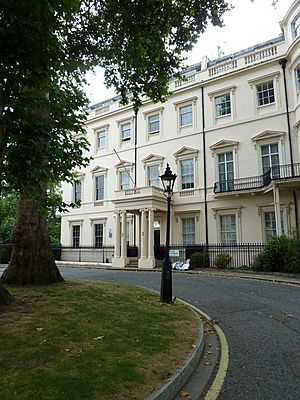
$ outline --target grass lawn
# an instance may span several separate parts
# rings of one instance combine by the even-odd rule
[[[159,298],[157,294],[136,287],[103,282],[77,281],[67,281],[66,284],[41,287],[8,287],[17,300],[10,306],[0,310],[0,373],[1,379],[0,400],[54,400],[143,399],[163,383],[190,352],[198,331],[198,322],[192,313],[179,302],[171,306],[159,303]]]

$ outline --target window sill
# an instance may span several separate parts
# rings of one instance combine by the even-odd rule
[[[179,128],[181,129],[189,127],[192,127],[194,125],[191,123],[186,125],[181,125]]]
[[[266,107],[270,106],[274,105],[272,106],[276,105],[276,102],[273,102],[269,103],[261,105],[257,105],[257,109],[262,109]]]
[[[100,200],[102,201],[94,201],[94,206],[103,206],[104,204],[104,200]]]

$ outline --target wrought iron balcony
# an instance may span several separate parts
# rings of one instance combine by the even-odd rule
[[[269,185],[272,180],[283,180],[300,177],[300,162],[295,164],[290,164],[275,166],[272,167],[266,172],[262,175],[230,180],[219,182],[215,182],[214,187],[214,194],[238,191],[256,190],[263,188]]]

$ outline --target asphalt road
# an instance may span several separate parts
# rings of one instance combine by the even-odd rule
[[[173,277],[173,292],[174,296],[181,298],[204,311],[217,321],[225,334],[229,345],[229,367],[219,400],[300,400],[300,287],[232,278],[176,273]],[[124,282],[160,290],[160,272],[138,272],[97,270],[73,268],[60,268],[64,278],[74,278],[95,279]]]

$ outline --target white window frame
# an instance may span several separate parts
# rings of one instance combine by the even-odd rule
[[[174,154],[175,160],[177,167],[177,172],[176,170],[177,178],[175,184],[179,192],[191,191],[193,194],[195,189],[199,189],[200,185],[199,179],[198,164],[198,160],[199,150],[197,149],[186,147],[184,145],[184,147],[180,149],[176,152]],[[187,160],[191,160],[189,159],[193,159],[194,169],[194,187],[189,189],[182,189],[181,170],[181,161]]]
[[[104,223],[102,222],[98,222],[98,221],[93,223],[93,231],[94,241],[93,241],[95,249],[96,248],[103,248],[104,242],[104,234],[105,230],[104,227]],[[98,226],[102,226],[102,236],[97,236],[96,235],[96,227]],[[99,246],[97,246],[97,240],[95,240],[99,237],[100,238],[102,237],[102,244]]]
[[[126,190],[132,188],[132,183],[130,177],[130,171],[126,170],[120,170],[119,173],[119,189],[122,190]],[[126,177],[126,183],[127,187],[122,187],[124,186],[123,177]]]
[[[300,64],[298,64],[295,69],[295,75],[296,91],[299,92],[300,92]]]
[[[266,213],[270,213],[271,212],[275,214],[275,210],[274,205],[260,205],[262,206],[258,206],[258,214],[261,218],[261,222],[262,242],[266,243],[268,239],[267,231],[266,230],[265,217]],[[281,234],[283,234],[287,235],[290,225],[290,208],[289,204],[280,204],[280,210],[281,230]],[[276,236],[276,218],[275,221],[275,235],[273,236]]]
[[[184,246],[191,246],[196,244],[196,239],[197,235],[196,233],[197,229],[196,226],[196,222],[197,218],[194,216],[190,216],[186,215],[181,217],[181,241]],[[193,220],[194,222],[194,231],[188,232],[184,234],[184,221],[188,221],[186,220]],[[194,236],[192,242],[185,242],[184,237],[184,235],[191,235],[193,234]]]
[[[234,213],[230,214],[222,214],[218,216],[219,220],[219,231],[220,243],[223,244],[230,245],[238,243],[237,238],[237,221],[236,214]],[[234,217],[235,225],[235,230],[222,230],[222,220],[226,218],[228,219],[230,217],[230,220],[233,216]],[[225,241],[223,235],[230,235],[233,234],[235,235],[235,239],[232,241],[233,240],[228,240],[228,237],[225,238]]]
[[[229,151],[218,152],[217,156],[218,172],[218,181],[221,187],[222,184],[225,185],[225,190],[222,190],[222,192],[227,191],[233,190],[234,186],[235,172],[235,160],[234,151],[232,150],[227,150]],[[221,181],[220,172],[220,166],[221,164],[225,166],[225,170],[224,172],[226,179],[223,181]],[[232,179],[228,179],[228,177],[231,171],[228,171],[228,164],[231,162],[233,166],[233,175]],[[231,160],[227,160],[227,156],[228,154],[232,154],[232,158]],[[220,156],[224,154],[224,161],[220,161]]]
[[[106,195],[107,179],[107,175],[108,169],[104,167],[98,165],[90,172],[92,173],[93,181],[93,197],[94,205],[103,205],[103,203],[106,198],[107,194]],[[99,176],[104,176],[104,194],[103,199],[99,200],[96,200],[96,194],[97,196],[96,187],[96,177],[98,177]]]
[[[99,224],[103,225],[103,241],[102,246],[105,246],[106,242],[106,227],[107,217],[95,217],[89,219],[90,221],[90,242],[93,247],[98,248],[102,248],[100,247],[96,247],[95,232],[95,227],[98,223]]]
[[[158,187],[160,187],[160,166],[158,162],[157,164],[155,164],[147,165],[147,186]],[[157,179],[156,179],[158,183],[157,185],[151,184],[150,169],[156,167],[157,167],[157,170],[158,174]],[[154,179],[153,180],[154,182]]]
[[[75,180],[73,184],[73,199],[74,203],[82,202],[82,191],[83,183],[82,179],[78,180]],[[79,200],[78,198],[77,200],[77,193],[78,191],[75,189],[79,186],[80,188],[80,192],[79,190],[80,196]]]
[[[272,79],[261,83],[257,83],[256,85],[257,101],[257,107],[262,107],[270,105],[276,103],[276,98],[275,93],[274,82]],[[265,94],[261,97],[260,94]]]
[[[300,36],[300,14],[299,12],[293,20],[291,25],[292,27],[292,35],[293,39]]]
[[[94,182],[95,192],[94,201],[97,202],[103,202],[105,198],[105,174],[96,174],[94,177]],[[97,188],[97,184],[98,178],[103,178],[103,197],[101,198],[97,198],[98,195],[97,190],[99,190],[99,188]]]
[[[102,151],[107,150],[108,142],[108,138],[109,124],[105,124],[105,125],[98,126],[94,128],[93,129],[95,137],[94,139],[95,147],[95,153],[100,152],[104,152]],[[99,133],[103,133],[105,136],[105,142],[104,146],[99,147],[99,139],[98,137]]]
[[[105,149],[106,147],[106,130],[102,129],[102,130],[97,131],[97,149]]]
[[[235,94],[236,86],[234,85],[226,87],[225,87],[220,90],[220,89],[212,91],[211,91],[207,93],[210,99],[212,106],[212,113],[213,123],[216,124],[222,124],[231,122],[235,119],[236,115],[235,96]],[[222,114],[219,115],[217,112],[217,107],[216,102],[218,98],[224,97],[225,96],[229,96],[230,106],[230,113]]]
[[[82,244],[82,240],[83,234],[82,235],[83,229],[83,219],[78,219],[74,220],[68,220],[69,228],[69,239],[70,247],[72,247],[73,249],[73,227],[75,226],[79,226],[79,246],[80,248]],[[79,247],[74,247],[74,248],[78,248]]]
[[[284,140],[286,133],[279,131],[271,131],[267,130],[251,138],[254,143],[254,147],[257,152],[257,156],[258,174],[263,174],[262,162],[261,151],[261,146],[267,145],[278,144],[279,156],[279,165],[282,165],[286,163],[285,157]]]
[[[180,180],[181,184],[180,186],[180,190],[190,190],[195,188],[195,161],[193,157],[189,158],[182,159],[179,161],[180,167]],[[188,162],[188,161],[192,161],[193,173],[192,172],[193,180],[187,183],[183,183],[182,167],[183,163]],[[186,185],[190,184],[192,186],[183,188],[183,185],[187,184]],[[183,176],[186,176],[191,175],[189,174],[185,175]]]
[[[184,105],[180,107],[179,108],[179,127],[181,128],[193,125],[193,106],[191,102],[190,104]],[[187,122],[183,122],[183,119],[187,116],[188,116],[188,120]],[[189,109],[189,111],[185,111],[188,109]]]
[[[277,73],[268,74],[248,81],[249,85],[253,92],[253,96],[254,112],[259,115],[276,110],[278,110],[282,107],[281,100],[279,94],[278,79],[279,81],[280,72],[275,72]],[[258,94],[257,88],[259,86],[270,82],[273,82],[274,102],[270,102],[259,105]]]
[[[273,167],[280,167],[280,147],[278,141],[275,141],[271,143],[261,143],[260,146],[260,150],[261,168],[262,174],[266,173],[268,171],[267,168],[264,172],[263,158],[268,158],[269,162],[268,170],[269,169]],[[278,156],[278,164],[273,164],[272,160],[272,156],[276,156],[274,155]],[[268,147],[269,152],[265,154],[263,154],[262,149],[264,147]],[[271,146],[277,146],[277,152],[272,152]],[[272,174],[276,177],[276,170],[271,169]],[[280,169],[281,168],[278,168],[278,173]]]
[[[157,165],[158,166],[159,174],[160,176],[162,173],[162,169],[164,157],[152,153],[143,159],[142,161],[144,165],[145,174],[145,186],[149,186],[149,180],[148,169],[149,167]],[[156,187],[161,187],[161,181],[159,178],[159,186]]]
[[[72,247],[74,248],[78,248],[80,247],[81,239],[81,228],[80,224],[76,225],[78,224],[73,224],[72,227]],[[75,237],[74,234],[74,228],[80,228],[78,229],[79,233],[78,237]],[[77,239],[78,239],[78,245],[75,246],[74,244],[74,240]]]
[[[242,243],[243,239],[242,236],[242,232],[241,217],[243,206],[238,206],[240,207],[231,206],[233,207],[213,207],[212,210],[216,223],[216,230],[217,234],[218,242],[221,243],[221,223],[220,216],[233,215],[235,215],[236,227],[236,243]]]
[[[222,140],[210,146],[210,150],[212,151],[212,157],[214,158],[215,178],[215,182],[220,182],[219,175],[219,154],[222,154],[232,152],[233,154],[233,164],[234,180],[239,178],[239,162],[238,153],[239,143],[238,141],[226,140]]]
[[[148,116],[148,135],[152,136],[160,133],[160,115],[161,114],[157,113]],[[155,125],[155,127],[158,123],[158,129],[152,129],[153,126],[151,125]],[[154,119],[154,121],[151,121],[151,119]]]
[[[159,140],[163,137],[163,115],[164,107],[160,106],[143,112],[145,127],[145,140],[150,142],[154,141],[155,142]],[[150,126],[150,118],[156,117],[154,116],[158,116],[159,128],[159,130],[151,131]]]
[[[218,96],[215,96],[215,108],[216,116],[217,118],[224,117],[231,115],[231,98],[230,93],[226,93]]]
[[[134,165],[132,162],[126,161],[122,161],[115,165],[116,172],[117,184],[116,186],[118,191],[119,190],[127,190],[133,187],[133,181],[132,183],[133,175],[133,171]],[[130,175],[131,179],[128,176],[129,180],[129,188],[125,189],[121,189],[121,173],[126,173]]]
[[[192,96],[194,97],[187,98],[173,103],[177,114],[177,134],[184,133],[188,133],[193,130],[197,128],[197,101],[198,97],[196,96]],[[191,106],[191,109],[192,119],[190,123],[182,125],[181,122],[181,111],[184,107],[188,107],[186,106]]]
[[[120,125],[120,130],[121,138],[121,142],[127,142],[132,140],[132,123],[130,122],[126,122],[121,124]],[[122,129],[127,126],[129,126],[130,127],[126,129]],[[127,132],[129,132],[129,135],[127,135]],[[126,136],[124,135],[126,132]]]

